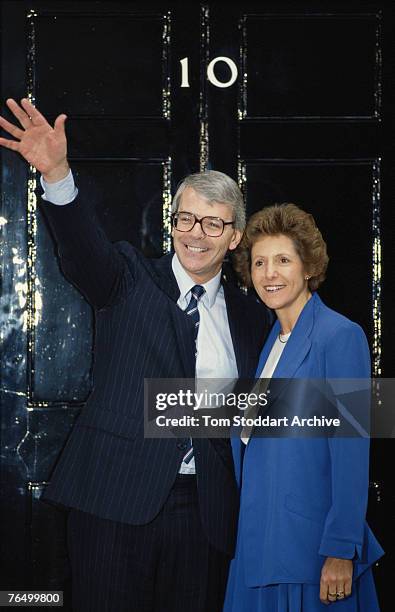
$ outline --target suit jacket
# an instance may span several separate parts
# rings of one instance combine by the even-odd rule
[[[242,484],[239,537],[243,552],[247,585],[252,587],[284,582],[319,583],[323,560],[328,556],[355,559],[354,578],[378,558],[383,552],[365,521],[368,485],[369,439],[360,437],[268,438],[253,436],[244,451],[239,437],[232,440],[237,478]],[[315,293],[305,306],[284,349],[273,377],[285,379],[353,379],[370,377],[370,357],[366,338],[361,328],[343,316],[327,308]],[[274,325],[261,353],[257,374],[260,373],[280,330],[278,320]],[[300,402],[309,403],[309,398],[302,392],[294,395],[293,413],[306,412]],[[272,406],[281,401],[281,391],[274,400]]]
[[[57,242],[62,269],[67,278],[78,287],[95,309],[95,336],[93,389],[86,406],[77,420],[43,498],[108,519],[133,524],[149,523],[160,511],[176,478],[186,447],[184,439],[145,439],[143,431],[144,378],[195,378],[195,347],[193,322],[177,305],[179,290],[171,266],[171,254],[156,260],[147,259],[127,242],[111,244],[99,225],[91,208],[78,199],[69,205],[57,206],[42,201],[42,206]],[[203,525],[210,541],[218,549],[232,553],[238,512],[238,495],[229,440],[213,440],[195,439],[194,446],[200,511]],[[231,333],[240,377],[253,375],[260,346],[268,331],[268,316],[266,310],[255,300],[250,299],[224,280],[223,284]]]

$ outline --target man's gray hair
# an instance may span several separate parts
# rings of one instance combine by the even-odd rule
[[[215,202],[227,204],[232,208],[235,225],[235,229],[243,231],[246,224],[246,215],[244,199],[240,189],[235,181],[227,175],[221,172],[213,170],[206,171],[188,175],[179,185],[172,201],[172,213],[178,212],[181,196],[184,191],[187,187],[191,187],[202,197],[210,203]]]

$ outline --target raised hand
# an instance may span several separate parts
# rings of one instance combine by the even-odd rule
[[[67,142],[65,132],[66,115],[62,114],[57,117],[53,128],[47,121],[43,115],[32,105],[28,99],[23,98],[20,106],[14,99],[9,99],[5,102],[22,127],[15,126],[0,115],[0,126],[17,140],[0,138],[0,146],[16,151],[21,154],[28,163],[32,165],[39,171],[47,182],[54,182],[62,179],[68,174],[69,168],[67,160]]]

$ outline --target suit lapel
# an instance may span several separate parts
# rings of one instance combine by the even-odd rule
[[[240,377],[245,370],[244,360],[245,352],[246,352],[241,345],[244,340],[242,330],[242,318],[240,310],[240,305],[229,284],[226,281],[221,284],[223,284],[229,327],[236,359],[239,377]]]
[[[260,324],[267,325],[264,312],[262,309],[262,321],[251,321],[245,310],[246,302],[245,298],[238,288],[227,282],[223,279],[223,285],[230,331],[237,364],[239,378],[244,378],[251,377],[255,374],[256,360],[256,356],[259,349],[258,344],[262,335],[258,331],[256,326]]]
[[[173,303],[168,304],[171,318],[173,322],[180,354],[184,369],[185,378],[195,378],[195,355],[194,326],[193,322],[177,304],[177,301],[180,295],[180,291],[172,269],[172,260],[173,254],[168,254],[156,260],[152,260],[154,275],[154,281],[169,298]]]
[[[311,347],[310,335],[314,324],[315,312],[318,296],[314,293],[312,298],[307,302],[300,315],[275,369],[270,384],[270,403],[274,402],[285,389],[289,382],[294,376],[300,366],[303,362]],[[266,361],[272,347],[280,331],[280,325],[277,319],[268,340],[267,345],[262,353],[260,361],[263,365]]]
[[[181,294],[174,274],[172,268],[172,262],[173,254],[169,253],[157,259],[149,260],[150,264],[152,264],[151,273],[155,282],[161,289],[165,293],[174,301],[176,302]]]
[[[317,294],[313,294],[312,298],[308,301],[301,313],[297,322],[278,362],[268,386],[270,393],[268,411],[274,406],[274,403],[284,391],[308,353],[311,347],[310,335],[314,324],[315,310],[320,301]],[[256,374],[259,377],[275,342],[281,329],[279,321],[276,320],[269,335],[261,354]],[[251,433],[251,437],[253,437],[255,426]],[[261,409],[258,414],[265,412]]]
[[[293,378],[295,373],[305,358],[311,347],[311,342],[310,337],[314,322],[314,314],[317,298],[316,294],[314,294],[304,307],[299,317],[278,363],[273,375],[278,378]]]

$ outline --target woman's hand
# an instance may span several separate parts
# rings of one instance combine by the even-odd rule
[[[320,590],[320,599],[322,603],[327,604],[343,599],[351,594],[352,586],[353,564],[352,560],[329,557],[328,556],[321,571]]]
[[[65,130],[66,115],[62,114],[57,117],[53,128],[47,121],[43,115],[32,105],[28,99],[23,98],[20,106],[14,99],[7,99],[6,104],[20,124],[21,128],[0,117],[0,126],[17,140],[0,138],[0,145],[7,148],[18,152],[41,173],[47,182],[59,181],[67,175],[69,170],[67,159],[67,144]]]

